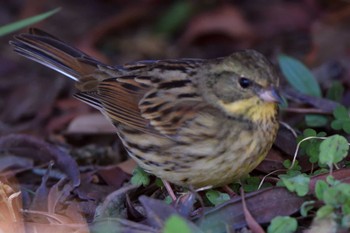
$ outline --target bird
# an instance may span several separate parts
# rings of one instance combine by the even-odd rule
[[[112,122],[121,141],[130,156],[143,169],[167,182],[184,187],[201,188],[223,186],[238,180],[247,175],[265,158],[275,139],[279,126],[278,116],[279,110],[278,106],[283,100],[279,92],[279,76],[273,65],[263,54],[251,49],[239,51],[225,57],[210,59],[199,59],[189,58],[158,60],[148,60],[132,62],[121,65],[108,65],[101,62],[44,31],[36,28],[30,28],[29,32],[16,35],[9,43],[18,54],[41,64],[62,74],[75,81],[76,92],[75,97],[97,109]]]

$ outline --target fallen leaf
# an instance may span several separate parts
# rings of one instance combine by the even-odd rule
[[[280,215],[287,216],[297,212],[302,204],[305,200],[304,198],[300,197],[284,188],[278,187],[273,187],[247,194],[246,197],[246,203],[248,208],[256,220],[259,224],[270,222],[275,217]],[[228,229],[232,231],[247,226],[242,205],[242,201],[240,197],[236,197],[218,206],[210,209],[205,212],[203,217],[199,217],[195,219],[195,223],[203,230],[214,232],[223,232]]]
[[[138,188],[137,187],[132,185],[128,185],[112,192],[107,196],[105,197],[104,201],[100,204],[96,210],[95,217],[96,220],[105,218],[118,217],[122,217],[126,218],[125,204],[126,198],[127,193],[134,189]]]
[[[112,123],[108,120],[106,118],[103,114],[99,113],[90,113],[92,114],[82,115],[76,117],[71,121],[67,129],[67,133],[87,134],[98,133],[105,133],[116,134],[116,130]]]
[[[132,159],[129,159],[125,161],[118,164],[116,165],[119,167],[126,173],[131,175],[133,171],[136,167],[137,166],[136,162]]]
[[[303,94],[300,92],[290,89],[286,89],[285,91],[284,89],[284,96],[296,102],[307,104],[308,104],[324,111],[324,113],[332,113],[335,108],[339,105],[337,102],[322,98],[307,95]]]
[[[75,188],[80,184],[80,174],[78,166],[73,158],[69,154],[53,145],[49,144],[44,141],[29,135],[12,134],[6,136],[0,137],[0,148],[5,151],[19,157],[34,159],[33,160],[36,166],[42,164],[49,163],[52,159],[56,165],[61,171],[65,173],[72,183]]]
[[[112,166],[114,167],[100,168],[97,172],[97,173],[107,184],[108,185],[112,186],[116,189],[120,188],[124,183],[130,179],[131,175],[126,173],[120,168],[116,166]]]
[[[139,199],[143,207],[144,207],[147,218],[147,221],[148,225],[157,229],[163,229],[165,221],[171,216],[173,215],[177,215],[178,213],[175,208],[165,203],[164,201],[158,200],[144,196],[140,196]],[[193,222],[186,220],[186,224],[190,227],[192,233],[198,233],[202,232]]]
[[[281,153],[277,150],[273,148],[269,151],[269,152],[265,159],[258,165],[255,169],[266,174],[276,170],[283,169],[285,169],[284,165],[283,167],[283,162],[286,158],[283,157]]]
[[[296,139],[296,133],[293,132],[289,129],[283,124],[280,124],[280,127],[278,131],[276,139],[274,143],[275,147],[276,146],[282,151],[288,155],[294,155],[297,146]]]

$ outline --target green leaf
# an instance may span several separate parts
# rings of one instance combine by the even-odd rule
[[[301,150],[309,156],[309,160],[311,163],[315,163],[318,162],[319,154],[319,146],[321,142],[321,140],[319,139],[308,139],[310,140],[306,140],[301,143],[300,146],[303,150]],[[326,133],[325,132],[321,132],[317,133],[314,129],[309,129],[309,128],[304,130],[303,135],[298,137],[298,142],[299,142],[304,139],[310,137],[322,137],[326,136]]]
[[[326,181],[329,185],[334,186],[335,186],[341,183],[341,181],[337,180],[331,175],[330,175],[326,177]]]
[[[303,217],[306,217],[308,215],[308,211],[309,211],[314,208],[315,201],[306,201],[301,205],[300,209],[300,212]]]
[[[241,183],[232,183],[228,186],[232,189],[233,192],[238,193],[240,192],[241,184]],[[244,179],[242,179],[242,183],[244,181]]]
[[[298,196],[304,196],[308,193],[309,189],[309,185],[310,179],[306,174],[300,174],[291,177],[287,175],[281,175],[279,176],[287,189],[292,192],[296,192]]]
[[[316,214],[316,218],[320,219],[321,218],[325,218],[331,215],[332,213],[333,215],[334,208],[330,205],[325,205],[318,209],[318,210]]]
[[[242,182],[242,186],[245,192],[249,193],[257,190],[259,186],[261,181],[259,177],[257,177],[251,176],[253,177],[249,177],[245,179],[244,178],[244,182]],[[266,187],[270,185],[268,183],[264,183],[262,187]]]
[[[116,222],[116,218],[96,218],[98,219],[94,219],[94,221],[89,224],[89,233],[100,233],[115,232],[119,232],[114,229],[120,229],[121,227],[121,223],[117,221]],[[52,230],[52,232],[60,232],[60,230],[54,231],[56,230]],[[69,232],[73,232],[71,231],[66,231]],[[79,233],[79,230],[78,231]]]
[[[291,233],[296,231],[298,226],[297,220],[294,218],[287,216],[278,216],[273,219],[267,230],[268,233]]]
[[[324,199],[324,195],[325,191],[329,189],[329,185],[324,181],[322,180],[318,180],[316,183],[315,188],[315,192],[316,196],[319,200],[323,200]]]
[[[287,169],[289,169],[297,171],[301,171],[301,165],[300,167],[299,162],[300,161],[296,160],[293,167],[291,169],[292,161],[288,159],[283,161],[283,166]]]
[[[309,160],[311,163],[315,163],[318,162],[319,158],[319,146],[321,142],[320,140],[313,140],[315,141],[311,142],[310,143],[306,150],[306,154],[309,156]]]
[[[303,131],[304,138],[314,136],[318,135],[317,134],[317,133],[314,129],[308,128]]]
[[[326,174],[329,173],[329,169],[324,168],[320,168],[316,170],[311,174],[314,176],[322,174]]]
[[[340,101],[344,93],[344,86],[338,81],[334,81],[336,82],[333,82],[331,87],[328,90],[326,95],[328,99],[330,99],[337,102],[341,102]]]
[[[131,179],[131,182],[133,185],[142,186],[140,185],[147,186],[150,182],[149,174],[145,172],[142,168],[138,167],[136,167],[133,171],[133,175]]]
[[[170,204],[169,205],[173,202],[173,200],[169,195],[167,196],[166,196],[164,200],[166,204]]]
[[[350,184],[341,182],[342,183],[337,184],[335,187],[340,190],[344,193],[345,196],[346,194],[346,198],[350,200]]]
[[[349,147],[349,145],[347,141],[343,136],[339,135],[333,135],[321,142],[320,147],[319,162],[322,164],[326,164],[331,167],[333,163],[337,163],[344,159],[348,153]]]
[[[282,72],[291,86],[303,93],[312,96],[321,97],[321,90],[319,85],[315,78],[309,69],[298,60],[288,56],[284,55],[280,55],[278,58],[279,63]]]
[[[191,233],[191,229],[190,228],[184,219],[178,215],[171,215],[165,222],[163,230],[163,233]]]
[[[331,128],[335,130],[341,130],[343,127],[343,120],[339,119],[336,119],[332,121],[331,124]]]
[[[8,24],[4,26],[0,27],[0,36],[2,36],[11,33],[15,31],[23,28],[36,23],[45,19],[51,16],[56,13],[60,10],[60,8],[56,8],[56,9],[28,18],[12,23]]]
[[[329,205],[333,205],[335,207],[341,206],[345,212],[349,210],[348,208],[348,204],[350,204],[350,185],[345,183],[341,183],[339,180],[334,186],[329,188],[328,190],[324,192],[324,202]]]
[[[305,115],[305,117],[306,125],[310,127],[321,127],[327,125],[328,121],[327,117],[321,115],[311,114],[307,114],[309,115]]]
[[[287,169],[289,169],[292,163],[291,160],[288,159],[283,161],[283,166]]]
[[[168,9],[166,11],[163,16],[158,22],[159,22],[156,26],[156,31],[159,33],[166,35],[170,35],[180,28],[187,21],[194,11],[194,5],[189,1],[175,1],[173,5]]]
[[[342,127],[342,128],[346,133],[350,134],[350,119],[348,120],[344,120]]]
[[[350,201],[348,198],[346,202],[347,203],[345,203],[341,206],[341,210],[343,215],[347,215],[350,216]]]
[[[341,205],[341,206],[345,204],[349,198],[345,190],[349,188],[350,187],[345,187],[349,185],[347,184],[338,184],[337,186],[331,187],[324,192],[323,196],[323,200],[325,203],[334,207]]]
[[[344,106],[340,105],[338,106],[334,109],[333,114],[336,119],[349,119],[349,115],[348,111]]]
[[[158,187],[163,188],[164,187],[164,183],[163,182],[160,178],[156,178],[155,183],[157,186]]]
[[[339,130],[343,129],[346,133],[350,133],[350,119],[348,109],[343,106],[339,105],[341,106],[337,106],[333,112],[333,114],[335,118],[336,119],[331,122],[331,127],[335,130]]]
[[[208,190],[205,195],[212,204],[216,206],[226,201],[230,200],[230,196],[228,194],[220,192],[216,190]]]
[[[350,200],[346,200],[348,201],[343,205],[341,206],[343,214],[346,215],[350,215],[350,202],[349,204]]]

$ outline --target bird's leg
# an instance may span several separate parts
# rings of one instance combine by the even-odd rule
[[[231,198],[237,195],[228,185],[224,185],[222,188]]]
[[[162,181],[168,193],[174,202],[177,200],[176,196],[171,186],[170,187],[170,183],[165,180],[162,179]]]

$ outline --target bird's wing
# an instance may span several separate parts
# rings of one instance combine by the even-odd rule
[[[202,64],[204,60],[196,59],[189,59],[154,61],[141,61],[121,66],[110,66],[103,64],[79,50],[68,45],[59,39],[47,33],[37,29],[31,29],[30,33],[26,33],[15,36],[15,40],[10,42],[16,52],[28,58],[40,63],[65,75],[76,81],[76,86],[79,91],[76,97],[98,109],[110,118],[115,125],[122,124],[141,131],[167,137],[176,135],[180,126],[185,122],[194,117],[198,108],[202,107],[203,103],[197,92],[196,88],[190,77],[196,72],[198,65]]]
[[[122,124],[141,131],[161,136],[171,137],[176,135],[178,129],[185,122],[193,118],[200,107],[205,107],[201,98],[197,93],[197,90],[191,81],[184,76],[180,79],[170,77],[166,79],[160,79],[156,77],[130,75],[119,77],[106,79],[100,82],[95,93],[82,92],[75,95],[76,97],[102,111],[112,120],[115,125]]]

